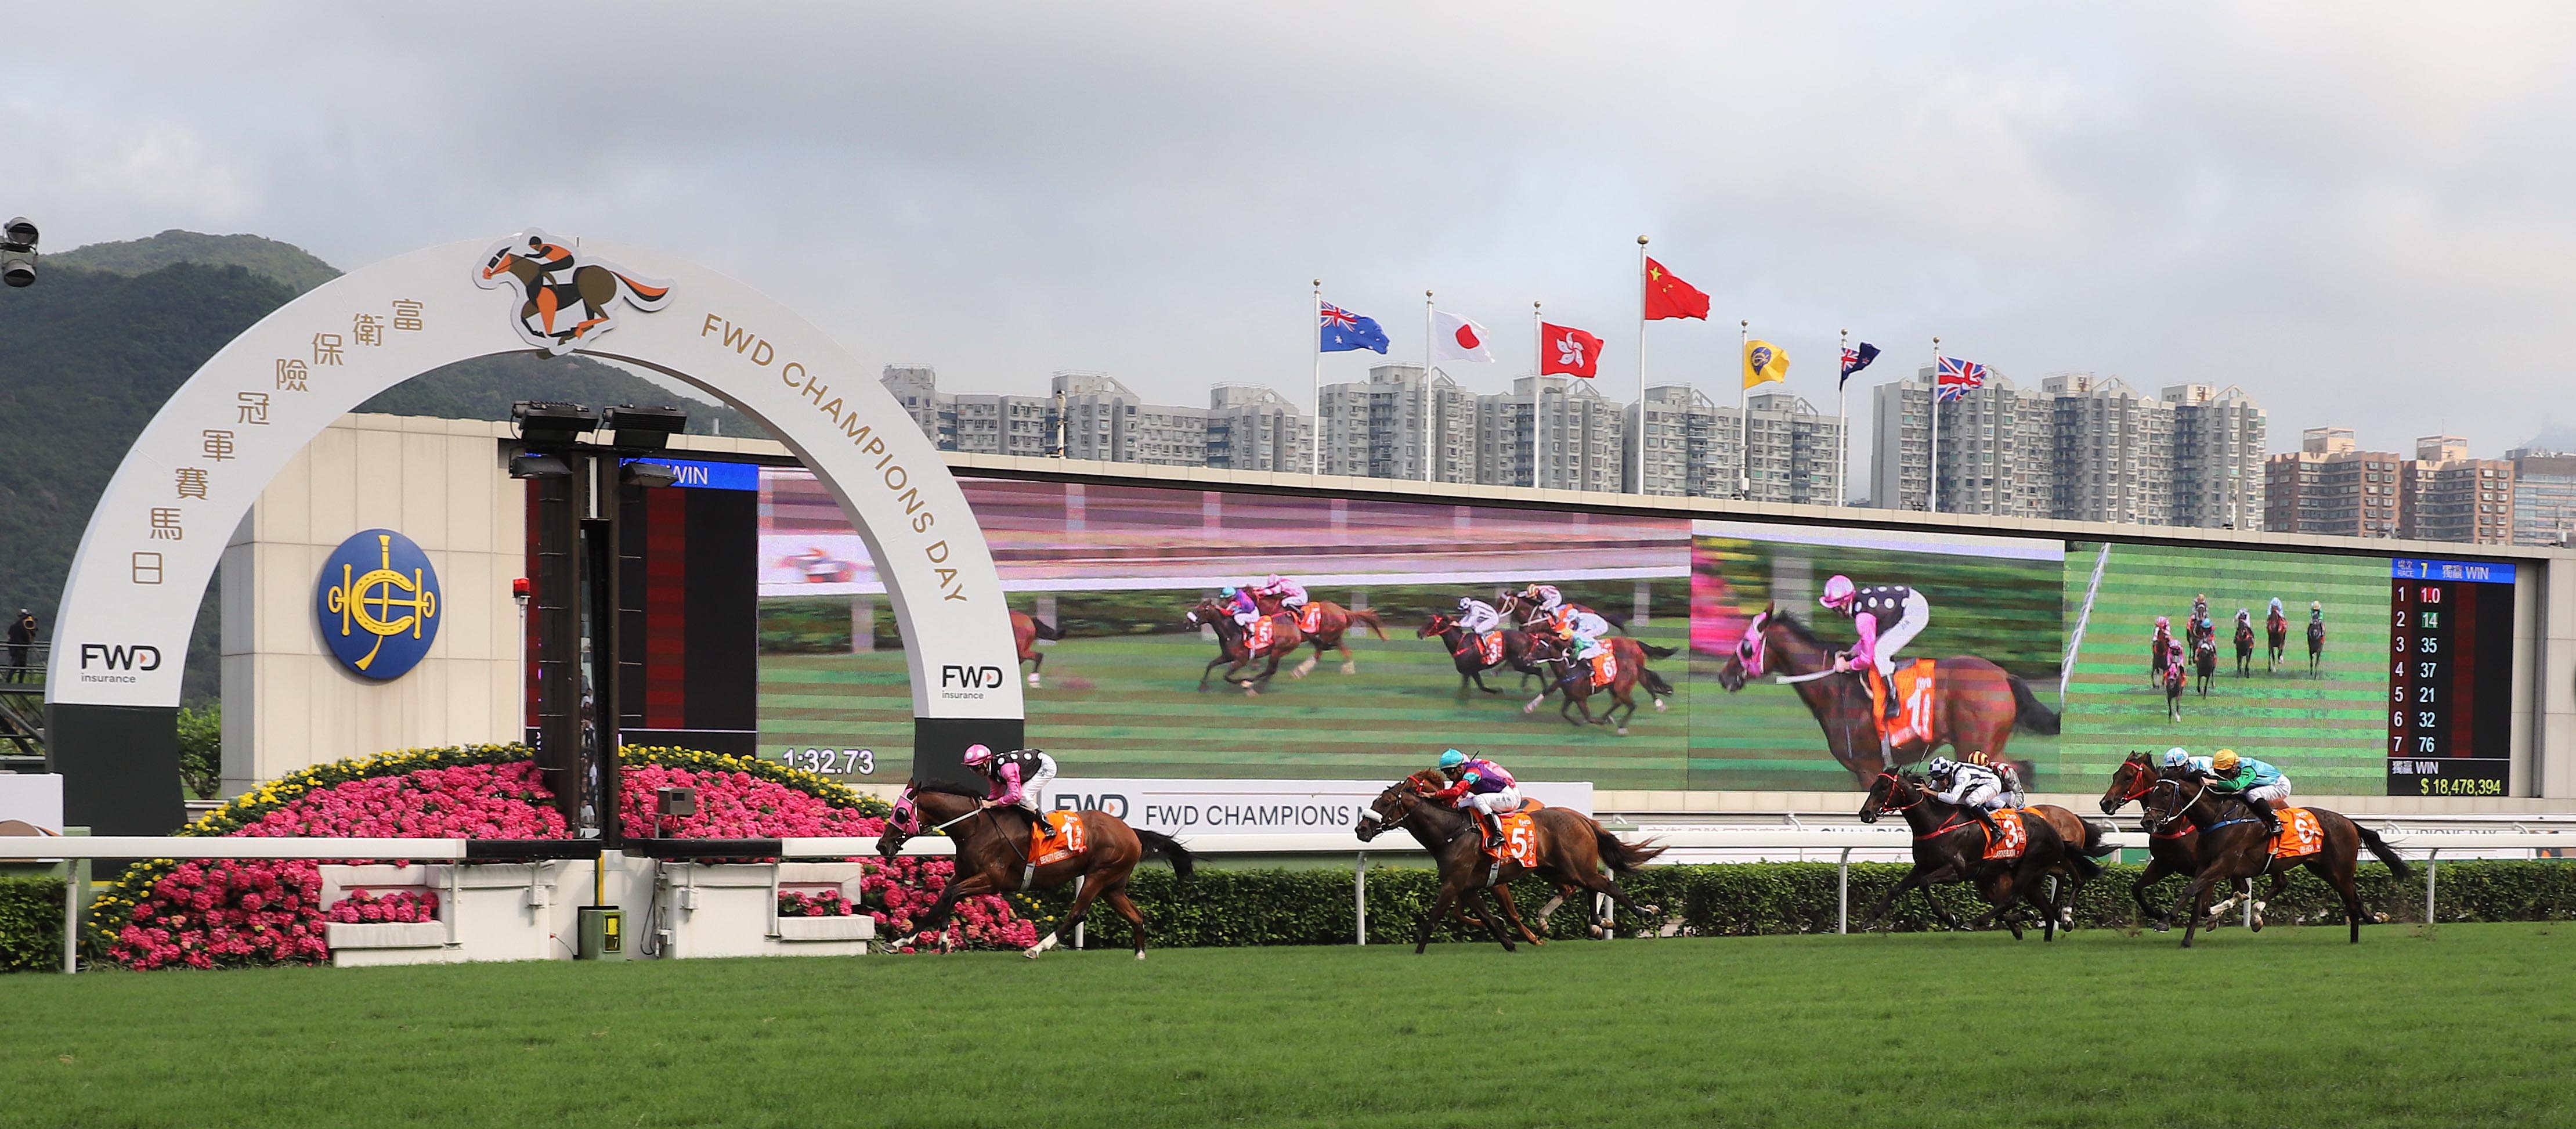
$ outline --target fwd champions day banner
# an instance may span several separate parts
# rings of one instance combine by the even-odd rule
[[[1877,768],[1875,734],[1837,741],[1871,721],[1861,680],[1846,673],[1795,682],[1802,654],[1846,652],[1856,640],[1855,620],[1816,601],[1831,576],[1918,592],[1925,622],[1898,659],[1935,658],[1936,713],[1976,719],[1942,746],[2012,759],[2039,791],[2093,791],[2129,751],[2229,747],[2282,764],[2305,794],[2501,795],[2508,756],[2514,585],[2508,564],[2179,548],[1609,516],[1555,510],[1289,497],[1149,487],[964,479],[965,494],[992,545],[1021,632],[1030,738],[1076,776],[1097,782],[1300,781],[1307,790],[1373,780],[1378,788],[1452,747],[1491,755],[1525,780],[1582,781],[1609,789],[1857,790]],[[844,774],[909,762],[910,698],[902,640],[871,561],[829,496],[803,471],[761,473],[759,734],[764,755]],[[1539,678],[1440,628],[1464,596],[1491,602],[1539,582],[1619,625],[1611,635],[1650,679],[1591,694],[1582,707],[1626,726],[1588,724]],[[1252,694],[1225,680],[1259,676],[1269,660],[1232,670],[1212,632],[1188,617],[1223,586],[1259,584],[1272,573],[1297,580],[1334,614]],[[1155,810],[1236,811],[1212,797],[1173,798]],[[2162,655],[2183,657],[2178,692]],[[1926,755],[1911,741],[1894,758],[1912,764]]]

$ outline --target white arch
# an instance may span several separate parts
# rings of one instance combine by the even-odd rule
[[[356,270],[295,299],[242,333],[200,368],[153,417],[108,484],[82,538],[57,615],[47,687],[57,763],[91,779],[68,781],[75,796],[96,791],[119,764],[99,736],[176,709],[195,611],[229,536],[276,473],[327,426],[378,393],[447,363],[531,349],[515,325],[519,293],[476,284],[494,241],[471,240],[418,251]],[[663,309],[616,308],[614,325],[579,351],[643,365],[686,380],[754,418],[801,457],[850,514],[876,561],[905,635],[919,756],[945,760],[970,732],[1017,741],[1024,711],[1007,608],[988,547],[957,483],[903,407],[842,346],[785,307],[725,275],[647,250],[592,242],[578,252],[671,286]],[[373,317],[380,344],[362,344],[361,318]],[[128,720],[102,728],[98,719],[122,712]]]

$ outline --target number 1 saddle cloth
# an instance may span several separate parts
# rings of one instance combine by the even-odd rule
[[[2272,841],[2272,855],[2276,858],[2292,858],[2317,853],[2325,848],[2325,840],[2321,823],[2310,809],[2293,807],[2279,810],[2275,813],[2281,825],[2281,832]]]
[[[1059,810],[1045,813],[1046,831],[1042,834],[1033,833],[1029,856],[1030,865],[1045,865],[1081,854],[1087,849],[1085,830],[1079,812]]]
[[[1925,658],[1916,660],[1895,670],[1895,691],[1902,706],[1897,718],[1891,722],[1887,717],[1885,706],[1885,685],[1873,674],[1867,679],[1871,692],[1873,718],[1877,719],[1881,734],[1890,746],[1906,745],[1915,741],[1930,741],[1933,729],[1932,698],[1936,660]]]

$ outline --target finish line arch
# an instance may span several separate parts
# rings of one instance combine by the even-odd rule
[[[155,414],[108,483],[81,540],[56,617],[46,692],[49,745],[65,778],[66,819],[102,834],[164,834],[180,824],[175,726],[184,664],[200,600],[233,532],[279,470],[328,426],[375,395],[443,365],[501,353],[574,352],[645,366],[683,380],[752,417],[799,456],[850,515],[876,562],[903,635],[913,695],[916,773],[953,774],[961,750],[976,741],[1008,749],[1023,744],[1025,715],[1007,606],[986,540],[947,465],[899,403],[838,343],[781,304],[718,272],[639,247],[555,240],[530,231],[499,240],[470,240],[416,251],[348,273],[285,304],[216,352]],[[577,341],[548,339],[541,315],[520,316],[526,282],[484,278],[483,267],[530,237],[581,266],[558,274],[555,330],[598,319]],[[605,277],[591,268],[606,267],[617,277],[605,302],[586,304]]]

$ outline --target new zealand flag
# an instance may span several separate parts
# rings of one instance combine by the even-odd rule
[[[1375,319],[1357,315],[1325,302],[1320,305],[1319,329],[1320,335],[1319,352],[1369,350],[1382,354],[1388,353],[1389,339]]]

